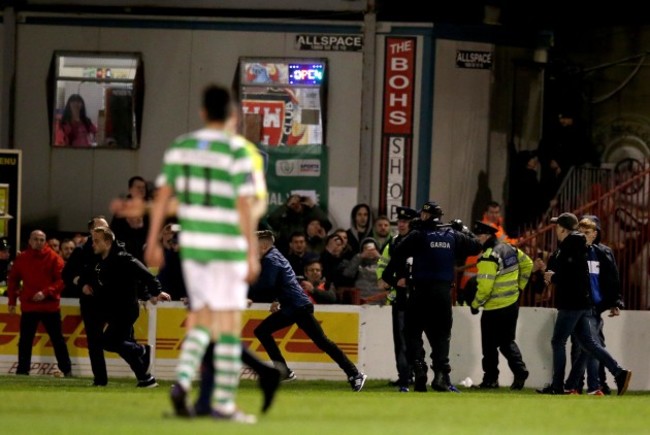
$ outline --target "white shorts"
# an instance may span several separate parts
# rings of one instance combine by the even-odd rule
[[[215,262],[203,263],[191,260],[183,260],[182,266],[186,289],[188,294],[191,311],[196,311],[206,307],[214,311],[237,310],[244,310],[247,306],[248,285],[245,281],[248,267],[247,262]]]

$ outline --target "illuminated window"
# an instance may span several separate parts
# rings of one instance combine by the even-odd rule
[[[53,147],[138,149],[139,143],[144,86],[143,81],[143,67],[141,55],[137,53],[120,53],[54,52],[48,83],[50,88],[48,99],[51,116],[51,143]]]

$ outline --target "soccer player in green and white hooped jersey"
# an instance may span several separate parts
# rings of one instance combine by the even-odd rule
[[[178,204],[177,215],[182,229],[179,240],[182,265],[190,302],[190,312],[187,323],[188,331],[182,345],[171,397],[177,415],[190,415],[186,402],[192,380],[196,373],[206,348],[212,339],[216,342],[214,355],[215,381],[212,403],[212,417],[247,423],[254,423],[254,416],[244,414],[235,407],[235,394],[238,386],[241,363],[241,311],[246,308],[248,284],[254,281],[260,270],[254,233],[259,215],[259,194],[266,191],[262,174],[255,170],[255,159],[245,139],[230,132],[231,123],[236,116],[235,104],[229,91],[222,87],[211,85],[204,90],[201,113],[205,124],[205,128],[179,137],[165,153],[163,170],[157,181],[158,188],[152,208],[145,258],[149,266],[160,266],[162,262],[162,248],[157,240],[168,206],[175,200]]]

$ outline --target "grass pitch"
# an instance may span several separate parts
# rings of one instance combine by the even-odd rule
[[[238,396],[238,403],[246,412],[258,414],[258,424],[250,425],[213,421],[207,417],[187,420],[163,416],[172,411],[168,396],[170,382],[162,381],[157,389],[135,389],[135,379],[111,379],[106,388],[91,387],[89,378],[72,378],[60,379],[36,376],[0,376],[0,420],[3,434],[80,434],[89,435],[168,434],[172,435],[227,434],[287,435],[302,434],[371,434],[375,435],[450,434],[641,434],[650,433],[650,392],[628,392],[623,397],[561,396],[538,395],[532,388],[513,393],[506,388],[487,391],[463,389],[461,394],[443,393],[399,393],[385,381],[368,381],[362,392],[353,393],[346,382],[298,381],[282,385],[273,406],[267,415],[259,415],[262,395],[253,381],[243,381]]]

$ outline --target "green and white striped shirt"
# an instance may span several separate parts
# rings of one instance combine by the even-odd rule
[[[250,148],[246,146],[246,140],[240,136],[234,136],[220,130],[202,129],[179,137],[164,154],[162,173],[156,181],[158,187],[167,185],[172,188],[179,202],[178,217],[182,229],[179,239],[182,259],[204,262],[213,261],[247,261],[247,243],[241,232],[239,215],[236,206],[237,198],[243,196],[256,196],[256,190],[253,177],[254,166]]]

